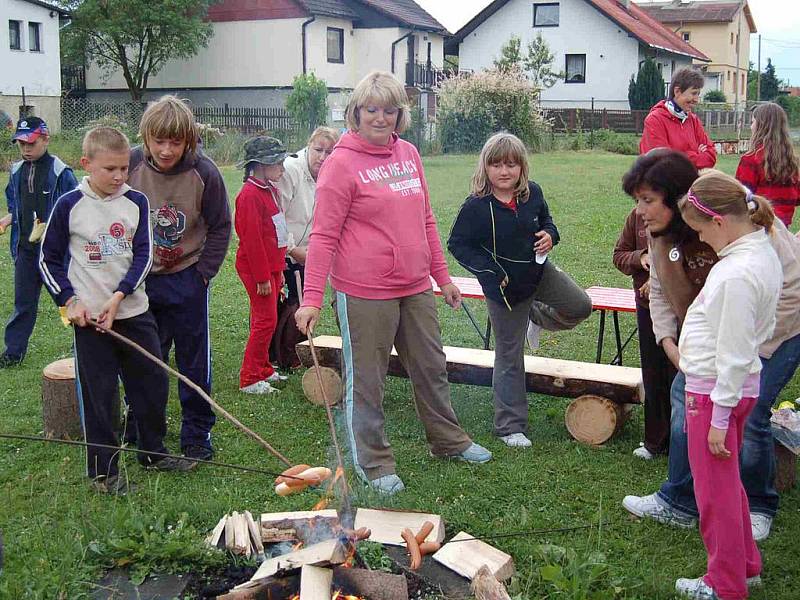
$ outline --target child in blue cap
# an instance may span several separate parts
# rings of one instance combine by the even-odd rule
[[[39,243],[52,208],[59,197],[77,187],[77,181],[72,171],[62,160],[48,152],[49,132],[46,123],[39,117],[27,117],[18,122],[12,141],[18,144],[22,159],[12,165],[9,181],[5,191],[10,218],[6,217],[6,223],[0,222],[0,229],[4,230],[10,224],[10,239],[11,255],[14,262],[14,284],[15,294],[14,311],[6,326],[5,333],[5,350],[0,356],[0,369],[18,364],[23,360],[35,324],[42,283],[38,267]]]

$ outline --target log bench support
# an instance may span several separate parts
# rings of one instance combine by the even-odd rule
[[[636,368],[580,362],[525,355],[526,391],[561,397],[578,398],[569,407],[567,413],[567,426],[573,437],[587,444],[602,444],[621,428],[631,412],[630,404],[641,404],[644,397],[641,370]],[[445,346],[448,378],[451,383],[455,383],[491,387],[495,352],[487,350]],[[319,336],[314,341],[320,365],[338,370],[341,364],[341,338],[336,336]],[[389,376],[408,377],[394,349],[390,358],[388,370]],[[308,342],[297,344],[297,352],[304,366],[311,367],[313,363]]]

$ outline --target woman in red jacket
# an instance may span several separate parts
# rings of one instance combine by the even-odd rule
[[[276,391],[270,384],[287,378],[276,372],[269,360],[268,349],[277,324],[277,300],[283,286],[283,274],[288,237],[286,222],[278,203],[279,193],[274,184],[284,172],[283,161],[288,155],[280,141],[271,137],[258,136],[245,143],[245,158],[239,165],[245,168],[245,182],[236,199],[235,228],[239,241],[235,266],[248,294],[250,302],[250,332],[240,372],[240,392],[256,394],[265,394]]]
[[[640,144],[640,153],[645,154],[655,148],[663,147],[683,152],[698,169],[713,168],[716,163],[716,152],[713,143],[706,133],[699,118],[693,112],[694,106],[699,102],[704,80],[702,73],[692,68],[685,68],[676,72],[670,83],[668,99],[660,101],[652,107],[644,122],[644,129]]]

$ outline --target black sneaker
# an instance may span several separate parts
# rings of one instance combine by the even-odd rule
[[[193,458],[203,460],[212,460],[214,455],[213,450],[208,447],[197,445],[188,445],[182,449],[183,455],[188,458]]]
[[[146,467],[148,470],[185,472],[190,470],[195,467],[197,463],[181,459],[181,458],[169,456],[161,458],[151,463]]]
[[[22,357],[15,356],[11,355],[4,351],[0,356],[0,368],[6,368],[15,366],[19,365],[23,361]]]
[[[112,495],[124,496],[135,491],[136,487],[132,482],[128,482],[127,478],[123,478],[117,475],[114,476],[97,478],[91,481],[91,485],[94,490],[101,493]]]

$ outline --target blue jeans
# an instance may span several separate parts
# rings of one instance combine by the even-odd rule
[[[775,472],[774,444],[770,425],[771,409],[779,393],[792,378],[800,362],[800,334],[783,342],[769,359],[762,358],[759,399],[747,421],[740,459],[740,469],[742,481],[748,496],[751,512],[774,517],[777,511],[779,498],[774,486]],[[674,379],[671,390],[671,431],[668,467],[668,478],[657,493],[658,497],[673,509],[689,515],[698,516],[688,455],[687,436],[685,426],[685,375],[680,371]]]
[[[20,242],[16,259],[14,263],[14,311],[6,326],[4,338],[7,355],[19,359],[24,358],[36,320],[41,289],[43,285],[38,267],[39,246]]]

